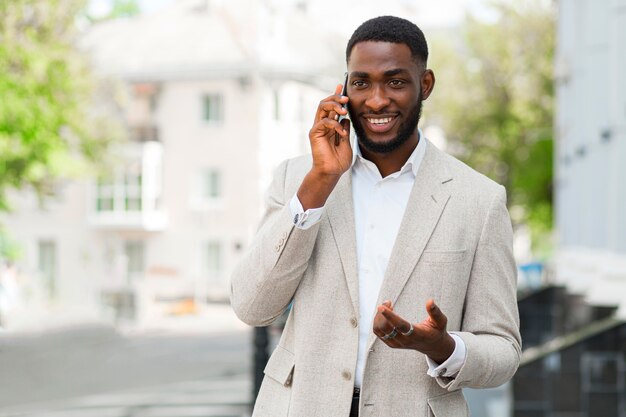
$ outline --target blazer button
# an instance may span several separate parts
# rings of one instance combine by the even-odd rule
[[[282,239],[286,240],[288,235],[287,232],[284,232],[281,237],[282,237]]]
[[[275,252],[279,252],[280,251],[280,247],[281,246],[277,245],[274,247]]]
[[[356,328],[358,326],[358,322],[356,318],[352,317],[350,320],[350,322],[352,326],[352,327]]]
[[[351,380],[352,376],[351,372],[347,371],[349,370],[344,370],[342,373],[342,377],[346,380]]]

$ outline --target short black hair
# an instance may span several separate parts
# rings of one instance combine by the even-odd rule
[[[393,16],[380,16],[366,21],[359,26],[352,35],[348,42],[346,50],[346,63],[350,62],[349,61],[352,49],[357,43],[367,41],[376,41],[406,44],[410,48],[412,56],[417,62],[426,65],[428,57],[428,46],[424,34],[418,26],[411,22],[405,19]]]

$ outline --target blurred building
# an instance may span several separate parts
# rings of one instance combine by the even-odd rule
[[[548,286],[538,291],[522,295],[519,300],[521,331],[524,348],[520,367],[513,380],[513,416],[520,417],[576,416],[581,417],[622,417],[626,411],[626,320],[615,316],[616,307],[597,306],[587,303],[583,295],[570,293],[562,286]]]
[[[565,417],[626,417],[626,215],[626,107],[626,0],[610,0],[599,2],[569,0],[559,2],[556,68],[556,111],[555,198],[558,251],[554,261],[555,274],[552,285],[521,296],[519,300],[521,329],[524,346],[520,368],[513,380],[514,417],[560,416]]]
[[[97,179],[64,184],[56,197],[42,205],[30,194],[22,194],[16,199],[15,212],[3,218],[4,224],[23,248],[24,256],[18,267],[28,288],[24,297],[29,300],[24,316],[37,317],[38,312],[61,310],[75,315],[99,317],[106,316],[146,325],[164,315],[192,313],[204,302],[228,299],[229,274],[254,232],[260,216],[261,199],[275,165],[282,159],[309,151],[307,134],[317,103],[341,80],[344,69],[342,49],[346,42],[327,41],[328,35],[317,32],[302,1],[279,6],[251,0],[178,0],[159,12],[135,18],[111,20],[92,26],[81,40],[81,46],[92,58],[94,68],[102,79],[118,80],[121,87],[106,92],[118,95],[120,117],[130,139],[115,150],[110,172]]]
[[[555,66],[557,79],[556,146],[555,199],[559,254],[556,260],[556,282],[567,285],[570,291],[585,295],[588,302],[599,305],[618,305],[626,308],[626,198],[626,79],[626,0],[608,0],[599,2],[577,1],[559,1],[558,34],[558,47]],[[626,315],[626,309],[620,313]]]

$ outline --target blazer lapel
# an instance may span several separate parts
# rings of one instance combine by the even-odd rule
[[[326,212],[330,222],[331,227],[340,257],[355,314],[359,315],[359,296],[357,266],[357,256],[354,211],[351,183],[351,169],[341,177],[341,178],[326,203]]]
[[[394,304],[415,267],[449,199],[450,195],[445,188],[445,183],[452,179],[445,170],[445,161],[440,157],[440,152],[431,142],[429,144],[416,177],[390,258],[378,298],[377,305],[388,299]],[[376,336],[370,332],[369,347],[376,340]]]

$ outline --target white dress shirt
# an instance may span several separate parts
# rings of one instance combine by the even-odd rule
[[[368,338],[371,331],[376,310],[376,303],[388,263],[413,185],[428,144],[427,140],[421,140],[423,134],[418,130],[420,139],[417,146],[404,165],[400,170],[383,178],[375,164],[362,156],[355,137],[352,141],[353,156],[352,167],[352,188],[354,208],[359,287],[359,343],[357,365],[355,376],[355,386],[360,387],[363,375]],[[440,365],[426,357],[429,368],[428,375],[435,377],[439,376],[454,377],[465,362],[466,347],[460,336],[450,333],[455,341],[455,350],[448,360]],[[295,226],[302,229],[307,229],[319,221],[324,211],[323,207],[304,211],[299,200],[295,194],[290,203]]]

